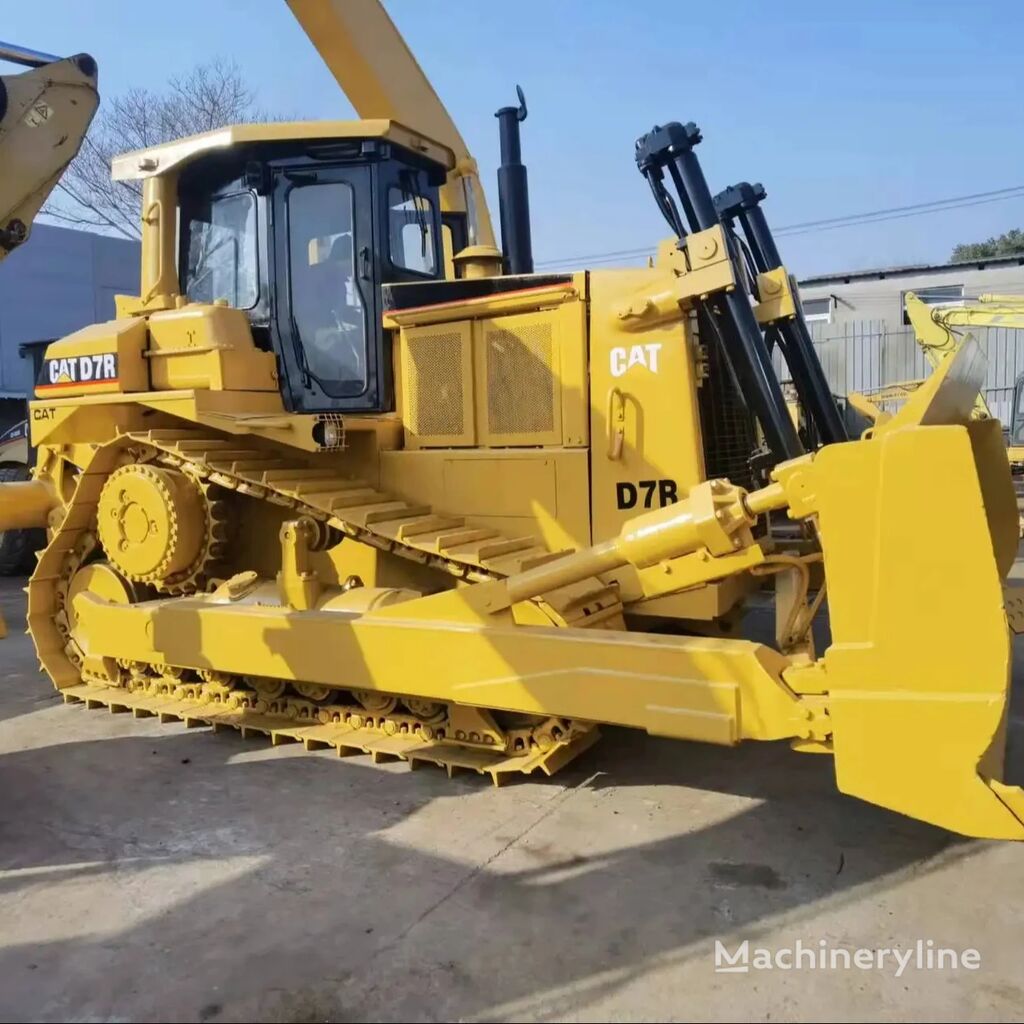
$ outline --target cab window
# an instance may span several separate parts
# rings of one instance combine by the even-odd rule
[[[250,192],[212,197],[193,209],[187,227],[188,247],[185,292],[193,302],[211,302],[220,299],[237,308],[249,309],[256,305],[258,297],[258,278],[255,199]]]
[[[391,261],[397,268],[432,277],[436,275],[437,265],[433,204],[427,197],[417,192],[392,185],[388,191],[389,236]]]
[[[287,194],[291,313],[305,369],[327,395],[335,397],[359,396],[367,389],[367,307],[356,273],[356,240],[354,234],[354,190],[348,183],[335,181],[296,186]]]

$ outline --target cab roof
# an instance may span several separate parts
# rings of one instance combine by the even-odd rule
[[[112,162],[112,178],[116,181],[139,180],[179,170],[207,153],[243,144],[346,139],[378,139],[388,141],[432,160],[450,172],[455,167],[455,156],[450,149],[393,120],[373,119],[345,121],[297,121],[232,125],[144,149],[132,151],[115,157]]]

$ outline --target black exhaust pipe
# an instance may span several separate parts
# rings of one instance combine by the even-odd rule
[[[517,85],[518,107],[503,107],[495,113],[499,121],[500,163],[498,170],[498,187],[500,222],[503,252],[503,268],[505,274],[528,274],[533,272],[533,261],[527,175],[527,170],[521,159],[520,123],[528,116],[523,90]]]

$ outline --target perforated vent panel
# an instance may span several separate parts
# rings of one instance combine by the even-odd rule
[[[432,437],[461,437],[466,429],[464,418],[465,401],[463,371],[463,354],[464,334],[457,331],[428,332],[418,330],[409,333],[406,339],[406,351],[408,355],[407,416],[410,429],[414,434]]]
[[[486,354],[488,431],[492,435],[550,434],[555,428],[555,379],[553,371],[553,343],[551,322],[525,325],[513,331],[505,329],[488,329],[485,334]]]

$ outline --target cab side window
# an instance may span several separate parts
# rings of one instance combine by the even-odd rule
[[[432,202],[425,195],[392,185],[388,190],[388,218],[391,262],[398,268],[431,277],[436,276],[437,268],[434,209]]]

